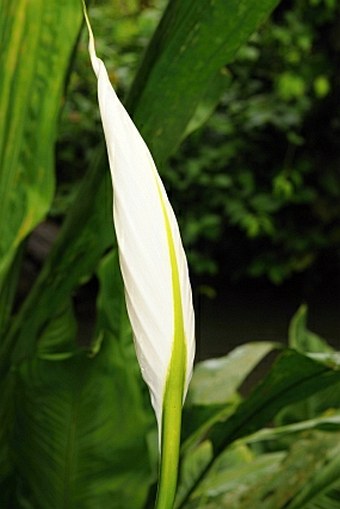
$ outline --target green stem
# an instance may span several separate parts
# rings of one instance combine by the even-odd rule
[[[161,454],[159,480],[155,509],[173,509],[176,493],[178,473],[182,409],[186,372],[187,348],[185,335],[182,298],[180,277],[177,258],[173,235],[168,214],[159,184],[156,179],[164,219],[164,223],[167,237],[171,270],[174,325],[172,353],[165,386],[161,432]]]
[[[176,377],[169,377],[164,399],[164,409],[162,421],[162,441],[159,480],[155,509],[173,509],[176,493],[178,474],[182,409],[182,391],[178,390],[178,384],[183,385],[183,369],[181,373],[176,373]]]

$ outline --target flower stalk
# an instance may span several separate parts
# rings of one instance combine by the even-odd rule
[[[106,143],[113,186],[113,216],[116,233],[121,271],[123,277],[127,309],[133,332],[136,351],[142,375],[149,388],[152,404],[157,418],[160,455],[160,473],[156,509],[172,509],[176,492],[178,469],[182,407],[191,377],[195,350],[194,329],[194,315],[188,269],[176,218],[151,155],[142,137],[112,88],[104,63],[96,56],[94,39],[84,3],[85,17],[89,33],[89,52],[92,65],[98,81],[98,101]]]

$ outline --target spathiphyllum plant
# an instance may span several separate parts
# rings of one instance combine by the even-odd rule
[[[120,265],[124,283],[128,314],[132,326],[137,356],[143,377],[149,388],[153,407],[157,418],[160,454],[160,474],[156,508],[161,509],[172,509],[176,492],[182,407],[191,377],[195,350],[193,305],[187,264],[176,219],[152,157],[142,137],[112,88],[104,63],[96,56],[94,40],[88,17],[84,8],[85,16],[89,32],[89,51],[92,65],[98,80],[98,96],[100,112],[105,136],[114,192],[114,207],[113,214],[119,253]]]
[[[194,316],[187,264],[177,222],[149,150],[111,86],[104,64],[96,55],[94,39],[83,0],[0,0],[0,509],[152,509],[299,509],[340,509],[340,354],[307,327],[307,308],[303,305],[292,319],[288,336],[289,348],[275,342],[256,342],[254,337],[225,356],[197,363],[190,383],[194,358]],[[221,98],[230,96],[230,73],[224,73],[239,49],[275,7],[279,0],[164,0],[151,2],[162,17],[151,38],[143,60],[127,94],[128,109],[158,161],[166,162],[189,132],[202,125]],[[114,201],[113,213],[118,249],[112,233],[111,209],[107,220],[107,180],[110,172],[104,172],[94,122],[88,147],[78,146],[79,130],[96,116],[83,92],[91,60],[98,83],[98,97],[112,178]],[[94,13],[101,24],[115,3],[115,44],[120,47],[119,33],[133,46],[151,12],[142,2],[96,2]],[[58,141],[58,163],[57,196],[52,205],[55,176],[53,159],[64,86],[71,69],[79,76],[70,87],[64,122]],[[50,219],[44,227],[50,229],[55,213],[61,228],[48,255],[45,251],[45,236],[32,230],[48,213]],[[78,55],[87,64],[73,67],[73,58],[84,15],[88,25],[90,59],[80,43]],[[147,439],[151,423],[158,424],[159,469],[158,490],[154,495],[155,455]],[[93,278],[97,277],[96,315],[85,316],[78,307],[78,296],[94,309]],[[149,388],[156,419],[147,401],[131,339],[131,323],[142,376]],[[243,53],[242,62],[261,50],[256,37]],[[64,185],[78,175],[71,193],[58,212],[60,198],[64,199]],[[189,182],[203,184],[194,159]],[[83,155],[89,163],[89,171],[81,177],[78,171]],[[215,168],[211,166],[211,186],[207,184],[207,192],[215,192]],[[71,122],[71,151],[63,143]],[[182,406],[190,384],[180,439]],[[286,6],[281,7],[277,19],[280,25]],[[117,267],[118,252],[125,290]],[[253,317],[240,307],[243,320]],[[209,341],[216,330],[212,317]],[[68,161],[76,164],[68,176]],[[259,377],[259,382],[253,389],[250,382]],[[191,158],[192,150],[185,150],[185,157]],[[229,178],[227,166],[223,189]],[[224,117],[219,107],[219,123]],[[258,166],[251,171],[255,179]]]

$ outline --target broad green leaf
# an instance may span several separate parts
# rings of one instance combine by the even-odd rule
[[[282,410],[276,417],[275,422],[279,425],[293,423],[297,421],[304,421],[307,419],[317,418],[321,414],[330,411],[336,410],[340,408],[340,381],[338,383],[321,390],[300,402],[295,404],[289,405]]]
[[[15,402],[15,411],[11,426],[11,448],[16,475],[22,476],[24,484],[17,489],[18,508],[95,508],[103,506],[129,509],[132,502],[136,508],[142,506],[148,488],[149,474],[146,435],[152,422],[148,408],[144,409],[144,398],[136,360],[133,351],[131,332],[126,313],[120,276],[117,270],[117,257],[113,254],[105,258],[99,269],[100,291],[98,297],[98,321],[96,335],[102,339],[96,348],[89,352],[72,351],[74,337],[74,319],[67,302],[41,335],[35,360],[24,360],[16,371]]]
[[[330,364],[315,361],[295,351],[285,350],[279,357],[268,374],[247,399],[240,403],[233,413],[227,412],[224,419],[222,413],[218,422],[213,422],[210,430],[205,430],[205,439],[212,441],[214,452],[214,458],[202,473],[201,480],[219,456],[228,445],[237,439],[259,429],[273,418],[281,409],[290,404],[301,400],[327,387],[333,386],[340,382],[340,370]],[[195,444],[189,438],[187,443]],[[192,486],[193,491],[197,486]]]
[[[128,509],[142,506],[147,492],[149,473],[145,435],[148,427],[138,390],[136,378],[124,361],[124,354],[119,344],[112,336],[106,335],[101,349],[97,356],[90,358],[84,353],[63,361],[45,361],[36,359],[22,363],[18,369],[15,396],[15,418],[11,441],[11,447],[17,478],[22,480],[17,488],[22,500],[27,499],[34,509],[96,509],[100,507],[110,507],[118,509]]]
[[[262,359],[271,351],[278,346],[273,343],[263,342],[255,342],[242,345],[236,348],[226,356],[215,359],[211,359],[198,363],[195,368],[188,396],[188,405],[213,405],[226,403],[233,400],[235,394],[242,383],[245,379]]]
[[[3,493],[6,489],[5,487],[13,471],[13,466],[11,453],[9,445],[9,433],[12,428],[13,422],[13,392],[15,380],[12,372],[7,377],[0,382],[1,399],[0,412],[0,420],[1,424],[0,429],[0,493]]]
[[[266,450],[281,450],[277,459],[283,459],[285,453],[282,449],[282,438],[290,437],[290,443],[297,441],[305,436],[307,432],[318,430],[338,432],[334,436],[334,444],[340,432],[340,413],[333,415],[318,418],[291,425],[274,428],[265,428],[236,442],[222,454],[223,461],[218,459],[212,471],[202,483],[195,495],[202,494],[208,491],[218,493],[224,492],[226,481],[230,489],[233,482],[237,486],[239,494],[252,488],[252,479],[250,475],[253,469],[255,481],[259,475],[263,478],[264,472],[260,466],[265,464],[271,456],[264,453],[259,455],[255,462],[254,451],[262,451],[261,445],[267,445]],[[211,442],[205,441],[186,455],[183,459],[181,481],[177,501],[178,506],[185,496],[211,459],[213,454]],[[238,477],[239,473],[239,465],[235,470],[235,462],[231,462],[231,451],[242,453],[240,461],[242,465],[242,482]],[[270,462],[270,473],[273,474],[274,465]],[[325,478],[329,467],[326,465],[323,477]],[[314,485],[315,481],[313,477],[309,483]],[[235,501],[230,501],[230,506],[234,507]],[[332,469],[333,476],[332,481],[336,471]],[[225,467],[220,468],[224,461]],[[235,489],[234,497],[237,490]]]
[[[237,391],[245,379],[262,359],[272,350],[278,346],[273,343],[261,342],[242,345],[236,348],[226,356],[201,362],[196,365],[190,387],[187,401],[184,411],[184,437],[183,452],[190,448],[190,444],[194,442],[204,435],[207,430],[211,428],[214,423],[225,419],[233,413],[241,399]]]
[[[223,448],[228,443],[258,428],[273,418],[280,409],[293,402],[301,400],[327,387],[333,386],[340,381],[340,369],[329,365],[328,363],[318,362],[294,351],[286,350],[279,357],[268,374],[250,395],[247,399],[242,402],[235,413],[225,423],[217,425],[214,431],[212,429],[213,442],[218,449]]]
[[[19,0],[15,2],[8,0],[2,0],[0,8],[1,43],[0,54],[1,79],[0,84],[0,240],[0,289],[20,244],[47,212],[52,200],[54,188],[53,160],[54,144],[56,137],[56,127],[66,73],[71,55],[81,24],[81,10],[78,0],[52,0],[48,2],[41,0]]]
[[[185,505],[186,509],[200,508],[203,500],[205,508],[214,509],[228,508],[247,509],[251,506],[255,509],[281,509],[291,507],[302,509],[306,505],[301,505],[300,493],[306,493],[305,486],[323,489],[328,472],[332,469],[332,481],[339,479],[338,465],[339,447],[339,434],[327,433],[316,433],[309,435],[302,435],[296,440],[288,451],[281,451],[256,455],[249,450],[248,456],[242,461],[235,461],[235,454],[239,449],[240,445],[233,446],[225,451],[198,490],[192,494],[190,501]],[[327,488],[333,484],[331,480]]]
[[[46,328],[40,333],[38,346],[36,354],[40,359],[57,361],[69,358],[76,354],[79,349],[76,344],[76,337],[77,327],[70,302],[66,302],[58,312],[52,313],[51,320]],[[13,393],[17,391],[16,382],[13,373],[9,372],[1,384],[1,394],[2,402],[0,413],[0,420],[2,424],[0,434],[0,487],[4,479],[8,478],[13,468],[12,459],[12,455],[8,448],[9,437],[12,429],[14,416],[13,399]]]
[[[231,447],[220,457],[218,462],[203,482],[198,490],[193,493],[190,499],[184,506],[187,509],[191,509],[203,507],[206,509],[214,509],[231,508],[244,509],[246,506],[242,503],[248,492],[258,486],[265,486],[268,480],[276,474],[280,472],[281,463],[285,456],[285,452],[281,451],[269,453],[256,457],[249,448],[243,445],[236,445]],[[255,507],[252,503],[251,507]]]
[[[325,481],[331,464],[334,483],[334,473],[338,482],[339,477],[339,454],[340,450],[339,443],[340,433],[314,433],[312,434],[303,436],[293,444],[281,466],[280,472],[267,483],[249,493],[245,503],[253,501],[255,506],[262,509],[273,509],[289,507],[289,502],[296,500],[296,506],[293,501],[293,507],[302,509],[303,505],[300,505],[298,499],[301,492],[307,486],[314,485],[316,488],[317,479]],[[329,478],[328,488],[332,486]],[[322,488],[322,481],[318,487]]]
[[[100,330],[109,331],[131,352],[131,358],[135,358],[133,351],[132,334],[131,327],[127,316],[125,300],[123,296],[123,283],[119,267],[117,250],[113,250],[101,260],[97,273],[100,281],[100,292],[97,299],[97,307],[99,311],[97,327],[98,326]]]

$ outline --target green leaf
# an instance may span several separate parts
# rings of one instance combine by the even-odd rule
[[[332,452],[327,455],[325,464],[322,470],[317,470],[314,475],[304,485],[300,491],[287,506],[287,509],[302,509],[305,507],[310,507],[312,502],[317,505],[319,500],[319,502],[322,508],[322,500],[328,500],[327,493],[334,489],[339,493],[340,491],[340,485],[339,481],[340,477],[340,449],[339,442],[336,444],[334,439],[334,444]],[[340,498],[337,498],[337,506],[340,507]],[[328,494],[331,499],[333,494]],[[340,435],[338,434],[337,438],[339,441]],[[330,501],[327,507],[330,507]]]
[[[186,456],[181,466],[181,474],[175,503],[175,507],[179,505],[185,497],[188,491],[199,477],[202,471],[210,461],[212,457],[212,444],[208,441],[204,441],[197,446],[197,447],[191,454]]]
[[[12,428],[13,422],[13,391],[15,382],[13,373],[10,373],[7,377],[0,382],[1,399],[0,412],[0,420],[1,424],[0,429],[0,492],[2,493],[6,491],[5,487],[13,471],[13,464],[12,457],[9,445],[9,433]]]
[[[209,82],[207,90],[201,99],[183,134],[183,140],[196,130],[205,124],[216,108],[222,94],[228,87],[232,81],[232,77],[230,72],[223,68],[218,73],[214,75],[212,80]]]
[[[330,352],[334,350],[322,338],[307,329],[307,318],[308,310],[306,305],[301,305],[291,320],[289,328],[289,345],[299,351],[307,353]]]
[[[143,389],[133,349],[131,332],[126,313],[122,285],[117,263],[117,253],[112,253],[105,258],[99,268],[100,291],[98,297],[98,318],[96,335],[102,339],[90,353],[80,352],[65,360],[59,360],[66,340],[73,335],[74,326],[73,317],[68,306],[44,332],[37,354],[51,360],[34,359],[22,362],[17,371],[15,407],[15,424],[11,439],[12,452],[14,456],[15,468],[22,481],[19,491],[20,507],[32,506],[36,509],[84,508],[89,509],[106,506],[121,509],[142,506],[147,493],[150,475],[146,438],[151,423],[149,407],[145,407]]]
[[[0,372],[4,373],[12,363],[20,362],[22,358],[33,355],[36,349],[41,332],[47,328],[51,318],[51,309],[60,309],[64,304],[65,300],[69,299],[74,289],[93,269],[99,261],[102,254],[102,250],[110,245],[114,237],[112,219],[112,206],[111,185],[107,174],[107,180],[103,180],[97,165],[101,166],[102,158],[100,156],[95,158],[92,170],[83,181],[78,194],[78,198],[66,220],[57,241],[42,270],[30,294],[13,322],[0,347]],[[82,234],[77,234],[85,225],[85,229]],[[88,206],[93,207],[89,215]],[[97,193],[92,193],[95,188]]]
[[[49,360],[62,360],[73,356],[79,349],[76,345],[75,339],[76,333],[76,324],[70,303],[66,303],[58,313],[54,313],[46,329],[41,332],[37,349],[37,356],[42,359]],[[2,426],[2,430],[0,433],[0,459],[0,480],[7,477],[13,468],[12,461],[12,454],[8,449],[9,445],[8,443],[14,419],[13,396],[17,389],[12,373],[8,373],[1,387],[2,401],[2,411],[4,415],[0,415]],[[8,465],[6,475],[1,474],[2,459],[6,459]]]
[[[280,409],[293,402],[301,400],[340,381],[340,371],[338,367],[329,366],[328,362],[318,362],[294,351],[286,350],[279,357],[268,374],[245,401],[240,404],[236,412],[225,423],[217,425],[212,434],[214,438],[213,442],[218,449],[224,448],[226,444],[258,428],[273,418]]]
[[[73,356],[78,349],[76,345],[77,324],[73,312],[72,306],[70,302],[66,302],[54,315],[52,319],[40,335],[36,353],[38,358],[46,360],[63,360]]]
[[[273,441],[290,435],[312,430],[336,431],[340,431],[340,413],[338,413],[327,415],[312,419],[284,426],[281,426],[273,428],[264,428],[248,436],[241,440],[248,444],[266,441]]]
[[[286,454],[281,451],[269,453],[256,457],[251,450],[242,444],[235,444],[224,452],[217,463],[201,485],[192,495],[189,502],[185,506],[186,509],[192,509],[202,507],[211,509],[232,508],[243,509],[246,507],[243,502],[249,492],[258,486],[265,486],[268,479],[280,471],[280,465]]]
[[[300,402],[286,407],[279,414],[276,419],[277,424],[286,424],[297,421],[301,421],[314,418],[331,408],[335,409],[340,408],[340,400],[339,396],[340,386],[340,382],[337,385],[326,388],[314,394]],[[314,333],[309,331],[307,327],[307,307],[303,304],[296,312],[291,321],[289,328],[289,344],[298,351],[308,353],[312,356],[318,355],[322,355],[325,360],[328,356],[331,363],[337,363],[338,354],[321,338]]]
[[[337,483],[339,478],[338,463],[339,447],[338,442],[340,434],[326,433],[315,433],[310,435],[302,435],[292,445],[288,451],[267,452],[258,456],[248,449],[248,455],[244,454],[244,458],[241,462],[240,448],[245,446],[241,444],[236,444],[225,451],[198,490],[194,492],[189,503],[184,507],[188,509],[202,507],[201,502],[205,501],[204,508],[215,509],[234,507],[238,509],[246,509],[250,506],[256,509],[280,509],[293,507],[296,509],[305,507],[305,501],[299,495],[306,492],[306,486],[322,490],[327,483],[328,490],[332,485],[336,476]],[[328,475],[331,469],[332,475]]]
[[[17,488],[22,500],[27,500],[34,509],[95,509],[99,507],[109,507],[120,509],[142,506],[148,489],[149,469],[145,436],[148,426],[141,399],[138,395],[138,381],[124,361],[124,355],[119,344],[107,335],[97,356],[90,358],[84,353],[64,361],[45,361],[37,359],[25,362],[18,368],[15,396],[15,417],[11,443],[11,449],[18,478],[21,482]]]
[[[320,494],[312,500],[307,503],[306,508],[309,509],[340,509],[340,483],[337,482],[328,490],[324,493]]]
[[[260,2],[253,0],[241,2],[237,0],[215,0],[207,2],[200,0],[173,0],[168,3],[166,11],[155,33],[133,85],[127,104],[128,110],[132,112],[135,122],[141,131],[158,163],[164,161],[177,147],[190,120],[193,116],[198,105],[204,98],[211,84],[222,67],[232,61],[238,49],[278,3],[278,0],[264,0]]]
[[[241,399],[237,391],[245,379],[262,359],[278,345],[272,343],[249,343],[236,348],[226,356],[216,359],[212,359],[196,364],[183,416],[184,425],[183,434],[184,441],[182,453],[189,449],[191,445],[205,435],[206,431],[212,427],[214,423],[225,419],[232,414]]]
[[[22,0],[15,2],[3,0],[0,7],[1,44],[0,65],[2,72],[0,83],[0,231],[0,287],[22,241],[46,214],[52,201],[54,189],[53,157],[56,128],[65,78],[70,58],[81,24],[81,10],[78,0],[33,0],[29,2]]]
[[[212,422],[212,428],[205,432],[205,439],[210,440],[213,445],[214,454],[213,459],[202,473],[201,480],[219,456],[228,445],[237,439],[257,430],[272,419],[280,410],[291,403],[303,400],[310,395],[340,382],[340,370],[335,366],[329,365],[329,361],[319,362],[309,358],[304,355],[292,350],[287,350],[279,356],[268,374],[247,399],[240,403],[233,413],[227,412],[225,418],[221,412],[219,422]],[[196,486],[192,486],[193,491]]]
[[[271,351],[278,346],[273,343],[265,342],[255,342],[242,345],[234,349],[231,353],[224,357],[209,360],[198,363],[195,368],[188,395],[188,405],[213,405],[226,403],[232,401],[238,388],[259,362]]]
[[[211,509],[235,507],[245,509],[250,505],[256,509],[270,509],[314,507],[322,507],[326,500],[333,502],[337,490],[339,475],[339,413],[328,421],[326,417],[280,428],[263,430],[237,441],[221,454],[185,507],[189,509],[203,506]],[[184,482],[190,472],[188,466],[194,467],[197,463],[196,457],[202,457],[200,445],[184,459],[182,477]],[[282,436],[291,436],[289,448],[282,449]],[[212,455],[211,447],[204,457],[206,463]],[[332,433],[315,432],[316,429],[332,430]],[[181,482],[180,493],[185,487],[185,483]],[[265,449],[261,448],[261,442],[267,445]],[[315,506],[309,503],[313,498]],[[278,451],[273,453],[268,451]]]
[[[16,294],[17,286],[20,274],[21,265],[23,250],[23,244],[17,251],[16,255],[11,264],[7,273],[2,282],[2,286],[0,290],[0,337],[3,337],[9,321],[12,309],[12,307]]]
[[[97,318],[97,336],[103,333],[110,333],[121,345],[124,351],[124,355],[129,365],[129,369],[133,368],[141,381],[140,373],[133,343],[131,326],[128,318],[125,301],[124,292],[124,288],[118,261],[118,252],[114,250],[104,257],[99,266],[97,273],[100,283],[100,291],[97,300],[98,317]]]
[[[76,345],[75,339],[76,333],[76,324],[70,303],[66,302],[58,313],[54,313],[46,329],[42,331],[39,337],[39,342],[37,350],[37,356],[46,360],[62,360],[73,356],[79,349]],[[1,400],[0,420],[2,424],[0,432],[0,485],[1,492],[4,492],[9,482],[13,467],[13,455],[9,448],[9,440],[15,418],[15,410],[13,406],[13,395],[17,390],[15,377],[13,376],[13,372],[9,372],[1,384]]]

